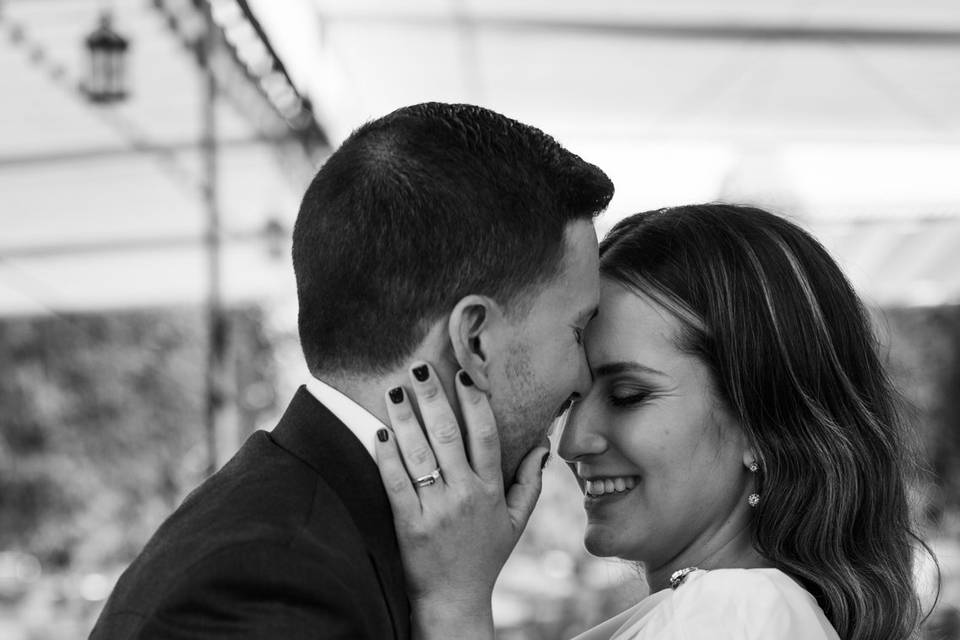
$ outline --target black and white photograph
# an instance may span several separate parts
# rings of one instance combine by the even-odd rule
[[[960,1],[946,0],[0,0],[0,640],[960,640]]]

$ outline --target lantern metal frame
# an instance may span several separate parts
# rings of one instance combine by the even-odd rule
[[[127,86],[127,56],[130,46],[130,41],[114,30],[112,14],[108,11],[101,13],[98,27],[85,38],[85,45],[88,55],[88,71],[86,80],[82,83],[82,91],[92,103],[109,104],[125,100],[129,94]]]

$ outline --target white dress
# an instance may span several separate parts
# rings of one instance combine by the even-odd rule
[[[652,594],[631,608],[578,636],[575,640],[840,640],[837,634],[812,595],[783,572],[776,569],[722,569],[709,571],[698,570],[690,573],[677,589],[665,589]]]

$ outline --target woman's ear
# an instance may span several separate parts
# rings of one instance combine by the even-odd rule
[[[467,372],[479,389],[489,392],[489,354],[491,343],[491,337],[497,326],[503,319],[503,314],[498,304],[489,297],[477,295],[467,295],[456,304],[449,317],[448,326],[449,336],[455,358],[460,368]]]

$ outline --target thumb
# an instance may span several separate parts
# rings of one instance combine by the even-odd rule
[[[542,469],[550,450],[544,447],[537,447],[527,455],[521,463],[516,475],[516,481],[508,490],[506,496],[506,505],[517,535],[523,531],[538,500],[542,486]]]

